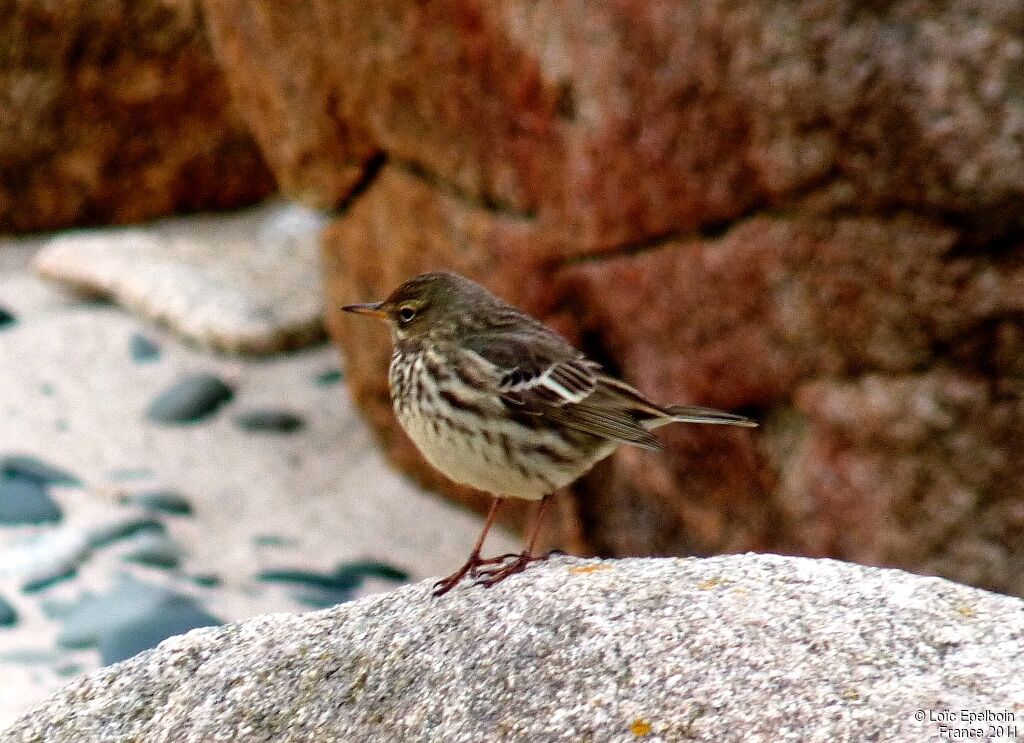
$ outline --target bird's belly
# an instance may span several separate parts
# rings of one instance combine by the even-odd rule
[[[526,447],[517,443],[516,431],[494,432],[471,428],[458,422],[452,425],[414,413],[398,416],[403,428],[426,459],[438,470],[454,481],[498,496],[538,500],[573,481],[607,453],[590,457],[571,456],[567,450],[555,448],[555,443],[539,444],[535,440],[542,437],[524,429]],[[551,452],[559,454],[559,461],[552,461]]]

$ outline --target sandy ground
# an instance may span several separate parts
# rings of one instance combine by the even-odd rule
[[[480,526],[479,518],[422,491],[389,469],[349,399],[344,384],[318,385],[317,375],[341,366],[336,351],[328,345],[263,359],[227,358],[186,344],[167,331],[109,304],[81,299],[32,275],[30,261],[41,239],[0,241],[0,305],[17,315],[17,322],[0,330],[0,455],[29,454],[76,474],[83,486],[51,488],[65,515],[61,526],[0,527],[0,555],[9,553],[30,538],[83,529],[125,515],[122,495],[169,488],[187,497],[196,511],[193,517],[165,517],[171,535],[186,555],[179,571],[125,566],[115,549],[96,551],[81,558],[77,578],[32,596],[21,593],[18,580],[0,575],[0,594],[14,604],[21,618],[13,628],[0,628],[0,656],[52,653],[57,624],[43,615],[40,600],[102,589],[126,569],[151,581],[183,586],[214,614],[229,621],[264,612],[305,610],[284,588],[256,581],[253,574],[264,568],[330,569],[346,559],[376,559],[406,570],[414,580],[450,572],[464,560]],[[52,663],[26,664],[0,661],[0,729],[17,713],[75,675],[99,666],[96,651],[62,652]],[[235,399],[206,421],[188,425],[158,425],[145,419],[149,402],[187,373],[216,373],[235,387]],[[290,435],[243,431],[232,419],[241,411],[265,407],[285,409],[304,417],[305,428]],[[161,347],[160,358],[139,364],[130,357],[129,337],[140,332]],[[497,529],[488,544],[495,553],[516,550],[517,541]],[[197,587],[186,576],[213,573],[223,580],[218,588]],[[382,580],[366,590],[385,590],[391,586]]]

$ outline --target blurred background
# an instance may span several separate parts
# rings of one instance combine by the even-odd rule
[[[385,372],[391,349],[384,329],[339,315],[340,304],[379,299],[411,274],[442,266],[471,276],[544,321],[656,400],[710,405],[751,415],[763,424],[753,432],[681,425],[664,429],[665,455],[623,448],[560,496],[544,541],[580,555],[704,555],[751,550],[831,557],[937,575],[999,592],[1024,596],[1024,251],[1024,5],[996,0],[921,2],[607,0],[599,2],[342,2],[338,0],[10,0],[0,5],[0,620],[0,722],[65,678],[128,655],[176,631],[256,613],[324,605],[454,569],[468,551],[488,498],[451,486],[419,457],[390,414]],[[514,549],[526,510],[511,508],[492,549]]]

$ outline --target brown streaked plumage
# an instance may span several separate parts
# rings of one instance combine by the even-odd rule
[[[705,407],[655,404],[629,385],[604,373],[599,366],[543,324],[514,308],[477,283],[451,272],[431,272],[409,279],[382,302],[345,306],[345,311],[382,318],[390,326],[394,348],[389,374],[392,402],[398,421],[428,461],[452,480],[492,494],[496,497],[470,558],[462,568],[436,585],[435,596],[447,592],[469,573],[486,587],[522,570],[531,562],[543,558],[532,553],[546,503],[557,489],[571,483],[622,443],[654,450],[663,449],[651,430],[672,422],[755,426],[753,420]],[[513,497],[541,501],[524,553],[485,560],[479,554],[502,498]]]

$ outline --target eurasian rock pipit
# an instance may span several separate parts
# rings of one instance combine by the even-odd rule
[[[490,493],[495,499],[467,563],[435,586],[434,595],[442,595],[469,573],[482,585],[490,586],[545,557],[532,554],[544,511],[553,493],[582,475],[622,443],[654,450],[663,449],[650,430],[674,422],[755,426],[748,418],[704,407],[655,404],[629,385],[603,373],[602,368],[553,331],[465,277],[446,272],[430,272],[401,284],[385,301],[345,306],[343,310],[384,319],[390,327],[394,347],[388,381],[395,414],[405,431],[431,465],[456,482]],[[506,496],[540,501],[524,552],[483,560],[480,551],[501,502]]]

